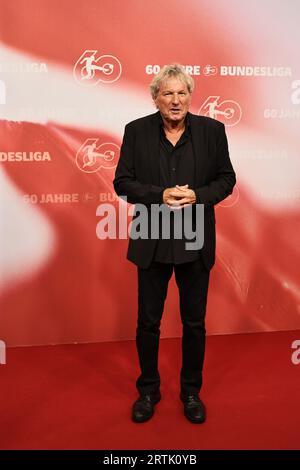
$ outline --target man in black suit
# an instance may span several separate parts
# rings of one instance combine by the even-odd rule
[[[160,400],[160,377],[158,369],[158,355],[161,320],[169,281],[174,270],[180,298],[180,313],[183,326],[182,343],[182,365],[180,375],[180,398],[183,402],[185,415],[192,423],[204,423],[206,416],[205,407],[199,397],[202,381],[202,372],[205,348],[205,313],[210,270],[215,262],[215,221],[214,206],[231,194],[235,183],[235,174],[230,161],[224,125],[220,122],[207,117],[192,115],[189,110],[194,83],[192,77],[186,74],[182,66],[175,64],[163,67],[150,86],[152,97],[159,112],[136,120],[126,125],[120,156],[114,180],[114,187],[117,194],[133,204],[143,204],[148,209],[149,227],[154,206],[161,204],[164,209],[169,208],[170,237],[163,238],[161,227],[164,220],[160,220],[159,237],[130,237],[127,258],[138,266],[138,314],[136,342],[141,372],[136,382],[140,396],[133,405],[132,418],[134,422],[145,422],[153,416],[155,404]],[[175,211],[182,211],[183,218],[188,207],[192,212],[192,224],[195,229],[195,212],[201,203],[204,207],[204,243],[201,249],[188,249],[184,234],[179,240],[175,235]]]

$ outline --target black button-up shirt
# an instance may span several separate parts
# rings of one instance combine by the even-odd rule
[[[185,130],[175,146],[168,140],[165,134],[162,120],[160,128],[160,185],[166,189],[177,185],[183,185],[188,184],[190,189],[194,188],[194,156],[190,125],[186,117]],[[199,250],[185,250],[185,243],[193,240],[185,240],[182,221],[182,239],[174,239],[174,210],[170,209],[170,239],[162,239],[160,229],[160,237],[157,243],[156,250],[154,254],[154,261],[158,262],[178,264],[193,261],[199,258]],[[184,212],[184,209],[177,209],[179,210]]]

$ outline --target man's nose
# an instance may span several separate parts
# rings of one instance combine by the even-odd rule
[[[174,104],[180,103],[179,102],[179,97],[178,93],[174,93],[173,96],[173,100],[172,100]]]

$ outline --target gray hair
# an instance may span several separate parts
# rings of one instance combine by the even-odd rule
[[[160,71],[153,79],[150,85],[151,96],[155,100],[158,95],[160,86],[163,81],[169,78],[174,77],[180,79],[187,86],[189,93],[192,93],[194,86],[194,80],[190,75],[186,73],[184,67],[179,64],[172,64],[168,65],[165,65]]]

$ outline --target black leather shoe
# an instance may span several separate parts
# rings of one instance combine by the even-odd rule
[[[181,393],[180,398],[184,405],[184,414],[189,421],[200,424],[205,422],[206,416],[205,406],[204,405],[197,395],[192,395],[183,396]]]
[[[161,397],[160,391],[154,394],[149,394],[141,395],[135,403],[134,403],[132,411],[132,420],[137,423],[141,423],[149,420],[154,414],[154,405],[160,401]]]

